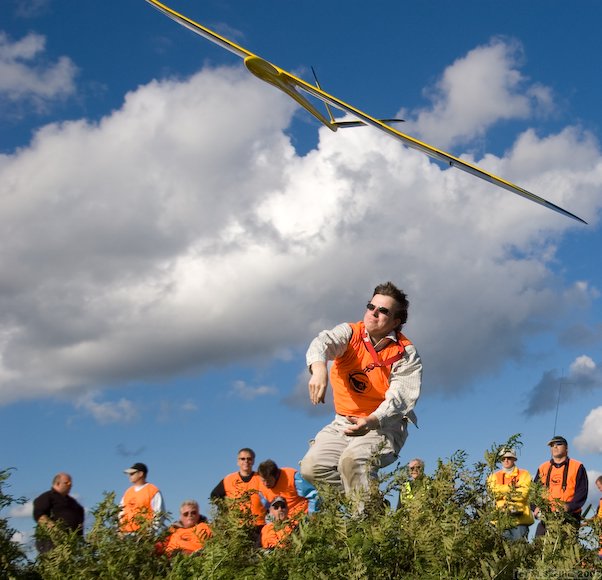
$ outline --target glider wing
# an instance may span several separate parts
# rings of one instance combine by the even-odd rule
[[[244,64],[249,71],[262,80],[278,88],[292,98],[326,126],[334,131],[348,123],[352,126],[360,124],[370,125],[403,142],[406,146],[416,149],[437,160],[452,167],[455,167],[559,213],[585,224],[583,219],[537,195],[532,193],[513,183],[486,171],[474,165],[397,130],[387,124],[386,120],[376,119],[322,90],[318,83],[314,86],[271,63],[166,6],[157,0],[146,0],[166,15],[187,28],[244,59]],[[355,117],[358,122],[335,122],[328,105]],[[300,91],[310,95],[326,104],[330,119],[320,112]]]

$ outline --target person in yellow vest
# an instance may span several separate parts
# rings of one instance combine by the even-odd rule
[[[259,476],[253,469],[255,458],[255,452],[251,449],[246,447],[239,450],[237,457],[238,471],[228,475],[217,484],[210,494],[212,500],[221,500],[225,498],[234,499],[243,498],[237,506],[244,515],[251,514],[255,528],[255,538],[258,539],[261,529],[265,523],[266,510],[262,502],[258,492],[261,482]]]
[[[512,519],[513,526],[503,531],[503,537],[507,540],[513,540],[526,539],[529,531],[529,526],[534,523],[534,519],[528,501],[529,494],[532,478],[529,472],[516,466],[517,457],[514,449],[501,449],[500,458],[502,465],[501,469],[490,475],[487,481],[488,487],[496,503],[496,508],[509,514]]]
[[[548,498],[552,503],[552,511],[562,510],[565,514],[567,522],[572,523],[577,531],[579,529],[582,508],[587,498],[588,490],[588,479],[586,470],[582,463],[568,456],[568,442],[563,436],[555,436],[547,443],[551,450],[551,459],[541,464],[533,481],[543,484],[548,490]],[[540,520],[536,532],[536,536],[542,536],[546,533],[545,523]],[[539,519],[540,513],[539,507],[534,507],[534,516]]]
[[[598,505],[598,510],[596,513],[596,517],[600,522],[602,526],[602,496]],[[596,480],[596,486],[598,489],[598,491],[602,491],[602,474]],[[598,555],[599,558],[602,558],[602,536],[600,536],[600,541]]]
[[[423,486],[427,480],[424,472],[425,464],[423,460],[419,458],[414,458],[408,462],[408,469],[409,479],[403,483],[400,489],[398,504],[398,509],[404,501],[412,500],[414,498],[415,492]]]
[[[286,499],[278,495],[272,502],[270,506],[269,515],[271,521],[264,526],[261,532],[261,547],[267,550],[282,547],[286,545],[287,539],[298,523],[297,521],[288,517],[288,507]]]
[[[212,536],[212,530],[207,522],[207,518],[200,513],[198,502],[194,500],[185,500],[180,507],[180,520],[170,527],[169,535],[166,539],[158,548],[159,553],[164,551],[167,555],[172,555],[176,552],[180,552],[186,554],[191,554],[203,549],[208,538]]]
[[[330,374],[336,415],[333,421],[318,433],[301,463],[301,475],[311,483],[323,482],[336,486],[348,495],[357,490],[367,489],[379,469],[394,462],[407,437],[407,422],[417,423],[414,408],[420,394],[422,371],[422,364],[416,349],[410,340],[400,332],[407,319],[409,303],[406,294],[390,282],[376,286],[361,322],[340,324],[332,329],[323,331],[311,342],[305,358],[311,374],[308,386],[310,400],[314,405],[324,403],[328,384],[327,361],[334,361]]]
[[[140,527],[141,518],[153,521],[153,526],[157,528],[161,525],[165,508],[161,492],[155,485],[147,482],[148,468],[144,463],[136,463],[123,471],[128,475],[131,485],[126,491],[120,502],[121,509],[120,516],[120,530],[124,533],[131,533],[137,531]]]

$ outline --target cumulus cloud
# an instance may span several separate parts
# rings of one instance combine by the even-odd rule
[[[564,376],[556,370],[546,371],[543,375],[538,384],[534,387],[529,395],[528,403],[524,413],[529,416],[546,412],[555,409],[560,395],[560,401],[567,400],[577,397],[584,392],[589,392],[602,386],[602,374],[597,364],[588,355],[583,355],[576,358],[570,365],[568,376]]]
[[[553,98],[549,88],[529,81],[520,71],[523,55],[522,46],[517,41],[497,38],[486,45],[477,47],[448,67],[439,81],[425,92],[432,102],[431,106],[409,116],[409,123],[404,128],[415,132],[427,141],[431,141],[442,147],[448,147],[482,136],[490,126],[504,120],[529,118],[535,111],[541,112],[553,110]]]
[[[78,398],[75,402],[75,407],[89,414],[100,424],[123,423],[128,423],[137,419],[139,414],[137,409],[132,401],[122,398],[116,401],[98,401],[93,393],[88,393]]]
[[[264,385],[256,386],[252,386],[241,380],[238,380],[233,383],[230,395],[232,395],[247,400],[251,400],[260,397],[274,395],[278,392],[276,388]]]
[[[370,128],[336,132],[320,129],[318,147],[300,157],[285,134],[296,107],[289,99],[237,68],[204,69],[185,81],[155,81],[128,94],[122,107],[94,124],[83,120],[47,125],[38,131],[30,146],[0,158],[0,402],[68,393],[78,396],[95,388],[161,380],[179,373],[200,372],[216,365],[289,356],[323,328],[361,316],[365,298],[377,282],[390,279],[399,283],[410,295],[411,309],[407,329],[428,365],[425,377],[430,389],[453,391],[521,355],[521,344],[530,334],[551,326],[584,295],[552,275],[556,245],[573,222],[461,172],[440,166]],[[594,138],[569,127],[558,134],[541,137],[526,130],[503,159],[492,155],[474,161],[591,219],[599,209],[602,161]],[[125,401],[120,409],[91,398],[81,408],[108,420],[135,414]],[[240,396],[275,394],[241,381],[232,391]],[[506,105],[500,102],[483,123],[508,116]],[[500,57],[511,79],[514,64]],[[471,90],[488,94],[489,86],[474,85]],[[481,54],[477,51],[465,56],[467,65]],[[458,110],[456,114],[470,120],[473,112]],[[450,139],[464,135],[461,122]]]
[[[71,59],[65,56],[61,57],[54,63],[48,63],[44,57],[46,40],[42,35],[31,33],[18,40],[12,41],[5,32],[0,31],[0,100],[10,104],[28,102],[40,110],[44,110],[49,101],[66,98],[75,92],[75,79],[77,68]]]
[[[582,426],[581,431],[575,440],[575,444],[579,450],[585,453],[602,453],[602,406],[594,409],[588,414]]]
[[[28,501],[24,503],[16,505],[12,505],[8,512],[8,516],[14,518],[31,518],[33,513],[33,501]]]

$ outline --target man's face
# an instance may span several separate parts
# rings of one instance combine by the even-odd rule
[[[602,492],[602,482],[598,481],[596,481],[596,486],[598,490]]]
[[[71,478],[67,475],[61,475],[57,481],[53,486],[53,489],[62,495],[68,495],[72,487],[72,482]]]
[[[567,456],[568,449],[566,444],[561,443],[554,443],[550,446],[551,448],[551,453],[552,457],[556,462],[563,461]]]
[[[254,463],[254,459],[251,453],[244,451],[246,452],[241,452],[238,456],[237,460],[239,471],[242,475],[250,475],[252,471]]]
[[[190,528],[194,526],[199,523],[200,519],[200,515],[198,506],[187,504],[180,508],[180,520],[184,528]]]
[[[505,456],[501,458],[501,461],[502,465],[505,469],[509,469],[514,467],[516,461],[513,457],[507,456]]]
[[[278,501],[270,507],[270,515],[273,521],[281,521],[285,520],[288,516],[288,509],[285,503]]]
[[[277,476],[269,476],[267,477],[261,477],[261,479],[264,485],[269,489],[273,488],[276,484],[277,480]]]
[[[145,475],[143,471],[136,471],[127,475],[131,483],[134,485],[142,483],[145,477]]]
[[[411,461],[408,466],[408,468],[411,479],[415,480],[416,479],[420,478],[423,474],[423,468],[421,464],[419,462],[415,461]]]
[[[370,336],[378,340],[384,337],[399,326],[401,320],[396,317],[399,308],[396,302],[392,297],[377,294],[372,297],[369,303],[369,307],[366,310],[363,321]],[[374,307],[371,311],[372,305]]]

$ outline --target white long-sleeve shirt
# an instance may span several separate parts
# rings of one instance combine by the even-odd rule
[[[384,401],[371,413],[378,418],[382,428],[399,422],[405,417],[417,426],[417,418],[413,410],[420,394],[422,378],[422,362],[414,345],[407,345],[402,358],[392,364],[389,380],[389,387],[386,392]],[[310,343],[306,356],[306,361],[309,368],[315,362],[324,362],[331,361],[345,353],[352,335],[352,327],[347,323],[342,323],[329,330],[324,330]],[[396,332],[391,334],[377,342],[374,346],[376,351],[397,339]]]

